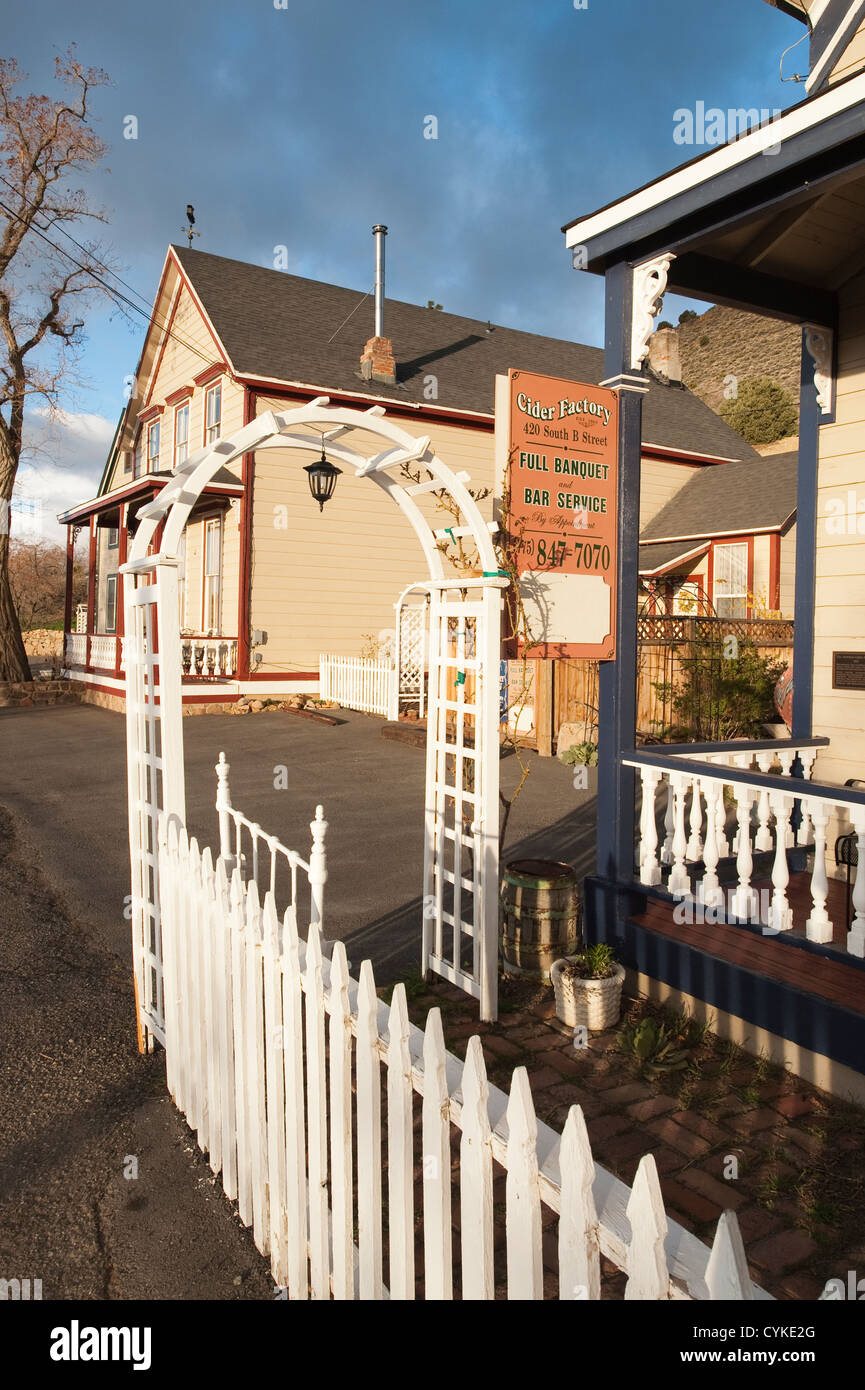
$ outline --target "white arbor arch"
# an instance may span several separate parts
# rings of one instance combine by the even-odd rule
[[[145,1030],[164,1043],[157,833],[160,815],[186,825],[182,716],[182,675],[178,589],[179,554],[184,529],[197,500],[218,469],[252,451],[289,447],[319,453],[324,435],[330,457],[385,490],[404,514],[422,546],[429,572],[420,585],[431,594],[421,969],[438,973],[479,999],[482,1020],[495,1019],[497,1007],[499,762],[499,668],[501,633],[501,592],[509,580],[500,574],[492,537],[497,525],[486,522],[467,487],[468,475],[455,473],[432,451],[428,437],[416,438],[385,417],[383,406],[364,411],[330,406],[326,396],[304,406],[260,416],[229,437],[199,450],[180,466],[155,499],[137,512],[138,524],[124,573],[127,750],[132,922],[139,1019]],[[441,543],[470,536],[475,543],[481,574],[468,577],[447,573]],[[415,500],[428,494],[445,492],[460,511],[460,525],[437,529]],[[372,456],[356,451],[344,439],[355,430],[374,436],[383,446]],[[401,482],[397,471],[409,462],[429,475],[426,481]]]

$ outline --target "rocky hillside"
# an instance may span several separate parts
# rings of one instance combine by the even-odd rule
[[[739,379],[766,376],[778,382],[798,406],[801,341],[801,329],[796,325],[721,306],[715,306],[695,319],[680,325],[676,328],[683,382],[716,412],[724,400],[725,379],[732,375]]]

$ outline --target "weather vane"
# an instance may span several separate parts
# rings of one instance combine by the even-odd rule
[[[186,212],[188,225],[183,230],[188,239],[190,249],[192,246],[193,237],[199,237],[201,233],[193,230],[195,222],[194,208],[190,203],[186,207]]]

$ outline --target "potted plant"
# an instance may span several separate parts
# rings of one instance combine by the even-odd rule
[[[596,1031],[612,1027],[620,1017],[622,988],[625,978],[625,970],[615,959],[612,947],[605,943],[595,943],[576,955],[561,958],[551,966],[550,976],[555,992],[557,1015],[562,1022],[571,1027],[584,1026]]]

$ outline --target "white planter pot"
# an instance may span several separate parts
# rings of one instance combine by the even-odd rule
[[[596,979],[575,977],[563,974],[564,969],[575,957],[567,957],[557,961],[551,966],[550,977],[554,987],[557,1013],[560,1020],[570,1027],[584,1026],[593,1031],[599,1031],[613,1026],[619,1020],[621,1009],[621,995],[626,973],[622,965],[615,963],[613,976]]]

